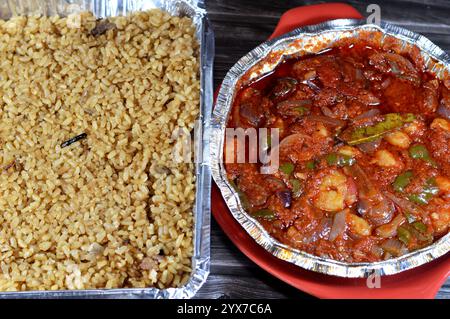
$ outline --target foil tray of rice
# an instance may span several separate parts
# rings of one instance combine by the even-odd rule
[[[341,277],[364,277],[372,274],[391,275],[419,266],[446,254],[450,249],[450,56],[423,36],[384,22],[379,25],[366,24],[363,20],[335,20],[329,22],[297,29],[292,32],[262,44],[246,55],[232,67],[223,81],[212,117],[211,162],[212,174],[233,216],[256,242],[276,257],[309,270]]]
[[[214,45],[203,2],[194,0],[96,1],[18,1],[2,1],[0,7],[0,298],[92,297],[189,298],[201,287],[209,272],[209,211],[210,175],[208,163],[208,129],[212,97],[212,64]],[[193,150],[182,160],[174,160],[177,139],[173,134],[178,131],[184,132]]]

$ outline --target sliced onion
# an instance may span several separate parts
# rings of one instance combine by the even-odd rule
[[[272,145],[272,147],[269,156],[270,158],[268,162],[268,165],[264,165],[262,168],[264,174],[275,174],[278,168],[269,164],[274,162],[274,160],[270,159],[274,156],[279,156],[283,149],[288,148],[292,148],[298,143],[311,138],[310,136],[300,133],[296,133],[290,135],[286,137],[277,145]]]
[[[355,146],[363,152],[369,154],[373,153],[379,146],[381,143],[382,138],[381,140],[381,138],[376,140],[375,141],[363,143],[357,145]]]
[[[335,214],[329,236],[329,241],[334,241],[338,236],[343,234],[345,232],[346,228],[346,224],[347,210],[345,210]]]
[[[284,138],[278,145],[280,149],[287,147],[294,142],[302,141],[306,139],[311,139],[311,137],[307,135],[300,133],[294,133],[296,134],[292,134]]]
[[[363,80],[365,79],[363,73],[363,71],[361,69],[357,68],[355,70],[355,76],[356,80]]]
[[[342,120],[333,118],[327,116],[315,115],[309,115],[307,118],[314,121],[318,121],[324,123],[334,126],[336,126],[340,127],[345,126],[346,122]]]
[[[331,110],[331,109],[326,106],[321,106],[320,108],[323,114],[328,117],[333,118],[335,117],[335,115]]]
[[[408,72],[414,75],[417,75],[417,71],[411,61],[410,61],[406,58],[398,54],[394,53],[381,53],[389,64],[391,68],[392,73],[397,74],[403,74],[407,72]],[[407,68],[405,69],[407,70],[402,70],[401,67]]]
[[[361,101],[365,103],[370,106],[373,106],[378,105],[381,103],[380,99],[371,93],[370,92],[366,92],[359,95],[360,102]]]
[[[315,242],[320,238],[329,238],[327,237],[330,231],[330,229],[332,225],[332,219],[326,217],[321,220],[321,221],[318,226],[314,229],[314,231],[306,235],[303,235],[301,242],[305,244],[309,244]]]
[[[400,256],[405,254],[409,251],[407,249],[403,244],[403,243],[396,239],[391,238],[382,243],[381,248],[382,246],[383,250],[395,256]]]
[[[305,84],[316,93],[319,93],[321,91],[320,86],[319,88],[316,84],[309,80],[302,81],[303,84]]]
[[[419,207],[407,200],[399,197],[390,192],[385,191],[387,192],[384,192],[384,195],[397,205],[403,212],[405,212],[418,216],[422,216],[423,219],[427,217],[426,213]]]
[[[412,82],[415,84],[420,84],[420,78],[418,73],[414,65],[406,58],[400,55],[395,53],[390,53],[384,52],[382,53],[375,53],[369,57],[369,63],[374,66],[378,69],[384,72],[389,71],[396,75],[400,78],[403,78]],[[385,70],[387,65],[389,66],[389,70]]]
[[[391,78],[388,78],[382,82],[381,85],[382,88],[385,89],[391,84]]]
[[[387,200],[382,196],[377,196],[372,198],[362,197],[361,195],[358,205],[358,212],[376,226],[379,226],[387,223],[391,221],[395,208],[391,201]]]
[[[241,105],[240,106],[240,114],[241,118],[243,118],[250,124],[255,127],[259,126],[264,115],[259,112],[255,109],[251,107],[247,104],[243,104]]]
[[[277,104],[277,108],[285,108],[283,107],[291,108],[302,107],[311,106],[313,100],[307,99],[304,100],[288,100],[281,102]]]
[[[398,54],[392,53],[386,53],[386,56],[390,62],[391,63],[395,61],[408,69],[408,71],[414,74],[417,74],[417,71],[411,61],[410,61],[406,58]],[[397,66],[398,68],[398,63]]]
[[[381,113],[379,109],[375,108],[373,108],[353,118],[353,120],[369,119],[370,118],[374,117],[380,114]]]
[[[345,167],[344,169],[347,174],[351,175],[354,179],[356,184],[357,184],[359,191],[364,193],[366,196],[370,196],[370,197],[375,195],[379,192],[375,189],[371,181],[368,177],[367,175],[361,167],[356,163],[354,165]]]
[[[438,108],[436,113],[443,117],[449,120],[450,120],[450,107],[447,106],[441,103]]]
[[[291,206],[292,200],[292,196],[291,191],[287,190],[283,190],[285,191],[281,191],[277,192],[277,195],[279,199],[280,199],[282,203],[284,208],[288,208]]]
[[[380,226],[376,229],[376,234],[381,237],[386,238],[392,237],[396,235],[398,226],[399,226],[406,221],[402,214],[398,214],[390,223]]]
[[[356,162],[354,165],[346,167],[344,170],[354,177],[355,183],[357,184],[359,193],[358,209],[358,213],[363,216],[376,226],[382,225],[390,222],[394,214],[395,208],[391,201],[385,198],[375,187],[364,171]]]
[[[324,219],[323,217],[318,227],[320,237],[323,238],[327,238],[328,234],[329,235],[333,222],[331,218],[325,217]]]
[[[389,62],[390,64],[392,73],[396,75],[402,74],[403,72],[395,61],[391,61]]]
[[[277,79],[277,82],[273,88],[271,93],[270,96],[275,99],[282,99],[293,93],[296,90],[297,80],[293,78],[289,77],[284,77],[286,78],[281,78]]]

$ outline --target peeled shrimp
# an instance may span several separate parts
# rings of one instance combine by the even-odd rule
[[[395,131],[388,134],[384,137],[385,140],[392,145],[396,146],[403,149],[407,149],[410,145],[411,144],[411,140],[407,134],[401,131]]]
[[[440,129],[445,131],[450,132],[450,121],[447,120],[442,118],[435,118],[431,124],[430,127],[433,129]]]
[[[330,173],[323,177],[319,186],[319,192],[314,201],[314,206],[322,210],[333,212],[341,211],[347,206],[352,204],[357,201],[356,188],[352,183],[344,174],[337,170],[331,170]]]

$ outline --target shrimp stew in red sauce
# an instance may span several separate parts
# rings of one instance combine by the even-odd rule
[[[348,262],[372,262],[393,258],[429,245],[448,232],[450,221],[450,80],[440,81],[432,73],[424,72],[419,59],[388,52],[360,43],[335,48],[319,54],[285,61],[271,74],[247,86],[240,88],[236,96],[227,127],[233,128],[278,128],[280,136],[279,150],[279,169],[271,174],[260,174],[261,163],[225,163],[228,178],[240,196],[243,207],[262,224],[274,238],[292,247],[323,257]]]

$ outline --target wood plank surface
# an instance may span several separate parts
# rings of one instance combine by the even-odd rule
[[[216,54],[214,72],[215,88],[235,62],[249,51],[266,40],[273,31],[281,15],[291,8],[307,4],[314,4],[328,1],[260,0],[206,0],[207,11],[215,32],[216,44]],[[212,220],[211,257],[211,274],[206,283],[197,294],[196,298],[312,298],[307,294],[302,292],[275,278],[257,266],[240,252],[225,235],[216,222]],[[450,0],[409,0],[355,1],[346,1],[367,17],[366,9],[368,4],[376,3],[381,7],[381,19],[424,35],[447,52],[450,52]],[[443,299],[450,299],[450,280],[447,281],[435,297]]]

